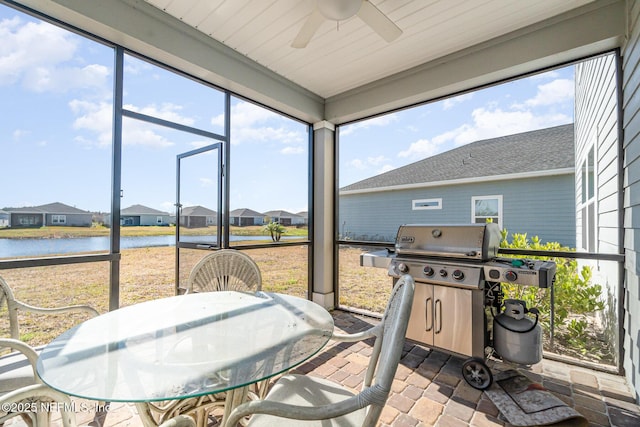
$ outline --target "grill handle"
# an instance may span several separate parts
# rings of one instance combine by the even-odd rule
[[[437,321],[436,323],[436,327],[435,334],[439,334],[441,332],[442,328],[442,301],[438,298],[435,302],[435,317]]]
[[[429,309],[432,305],[431,302],[432,299],[433,298],[429,297],[425,299],[425,331],[429,332],[433,330],[433,327],[434,319],[433,315],[429,316]]]

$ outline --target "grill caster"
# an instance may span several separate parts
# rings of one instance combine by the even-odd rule
[[[462,366],[462,371],[463,377],[468,384],[474,388],[481,390],[487,389],[493,383],[493,377],[490,370],[481,358],[473,357],[465,361]]]

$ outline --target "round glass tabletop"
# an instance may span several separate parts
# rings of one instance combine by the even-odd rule
[[[254,294],[227,291],[183,295],[150,301],[122,308],[91,319],[65,332],[44,348],[38,360],[37,371],[44,382],[53,388],[70,395],[101,401],[152,401],[184,398],[219,392],[251,384],[285,371],[305,361],[323,348],[333,333],[333,318],[326,309],[310,301],[292,296],[261,292]]]

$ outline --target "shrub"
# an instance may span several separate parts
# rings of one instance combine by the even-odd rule
[[[579,267],[577,260],[558,257],[532,257],[530,258],[550,260],[556,262],[556,273],[554,285],[554,336],[565,345],[571,346],[573,351],[583,355],[589,352],[590,340],[593,336],[593,328],[589,328],[595,318],[595,312],[602,310],[606,307],[601,297],[602,285],[592,283],[592,269],[588,266]],[[539,317],[542,327],[548,332],[550,328],[551,304],[551,288],[547,289],[503,283],[502,288],[506,298],[515,298],[526,301],[528,308],[535,307],[540,311]],[[545,251],[573,251],[555,242],[542,243],[537,236],[528,239],[526,234],[513,233],[510,243],[507,238],[508,234],[506,228],[502,233],[501,248],[521,249]]]

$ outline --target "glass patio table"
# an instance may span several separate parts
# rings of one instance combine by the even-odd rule
[[[121,308],[88,320],[65,332],[45,347],[40,354],[37,365],[37,373],[48,386],[70,395],[103,402],[138,402],[138,409],[144,409],[147,402],[183,399],[227,391],[228,395],[241,390],[245,393],[248,386],[283,372],[305,361],[323,348],[333,333],[333,318],[327,310],[311,301],[288,295],[259,292],[255,294],[229,291],[190,294],[153,300]],[[143,413],[143,422],[148,425],[154,422]],[[237,404],[244,398],[232,397]],[[226,414],[233,408],[225,407]]]

